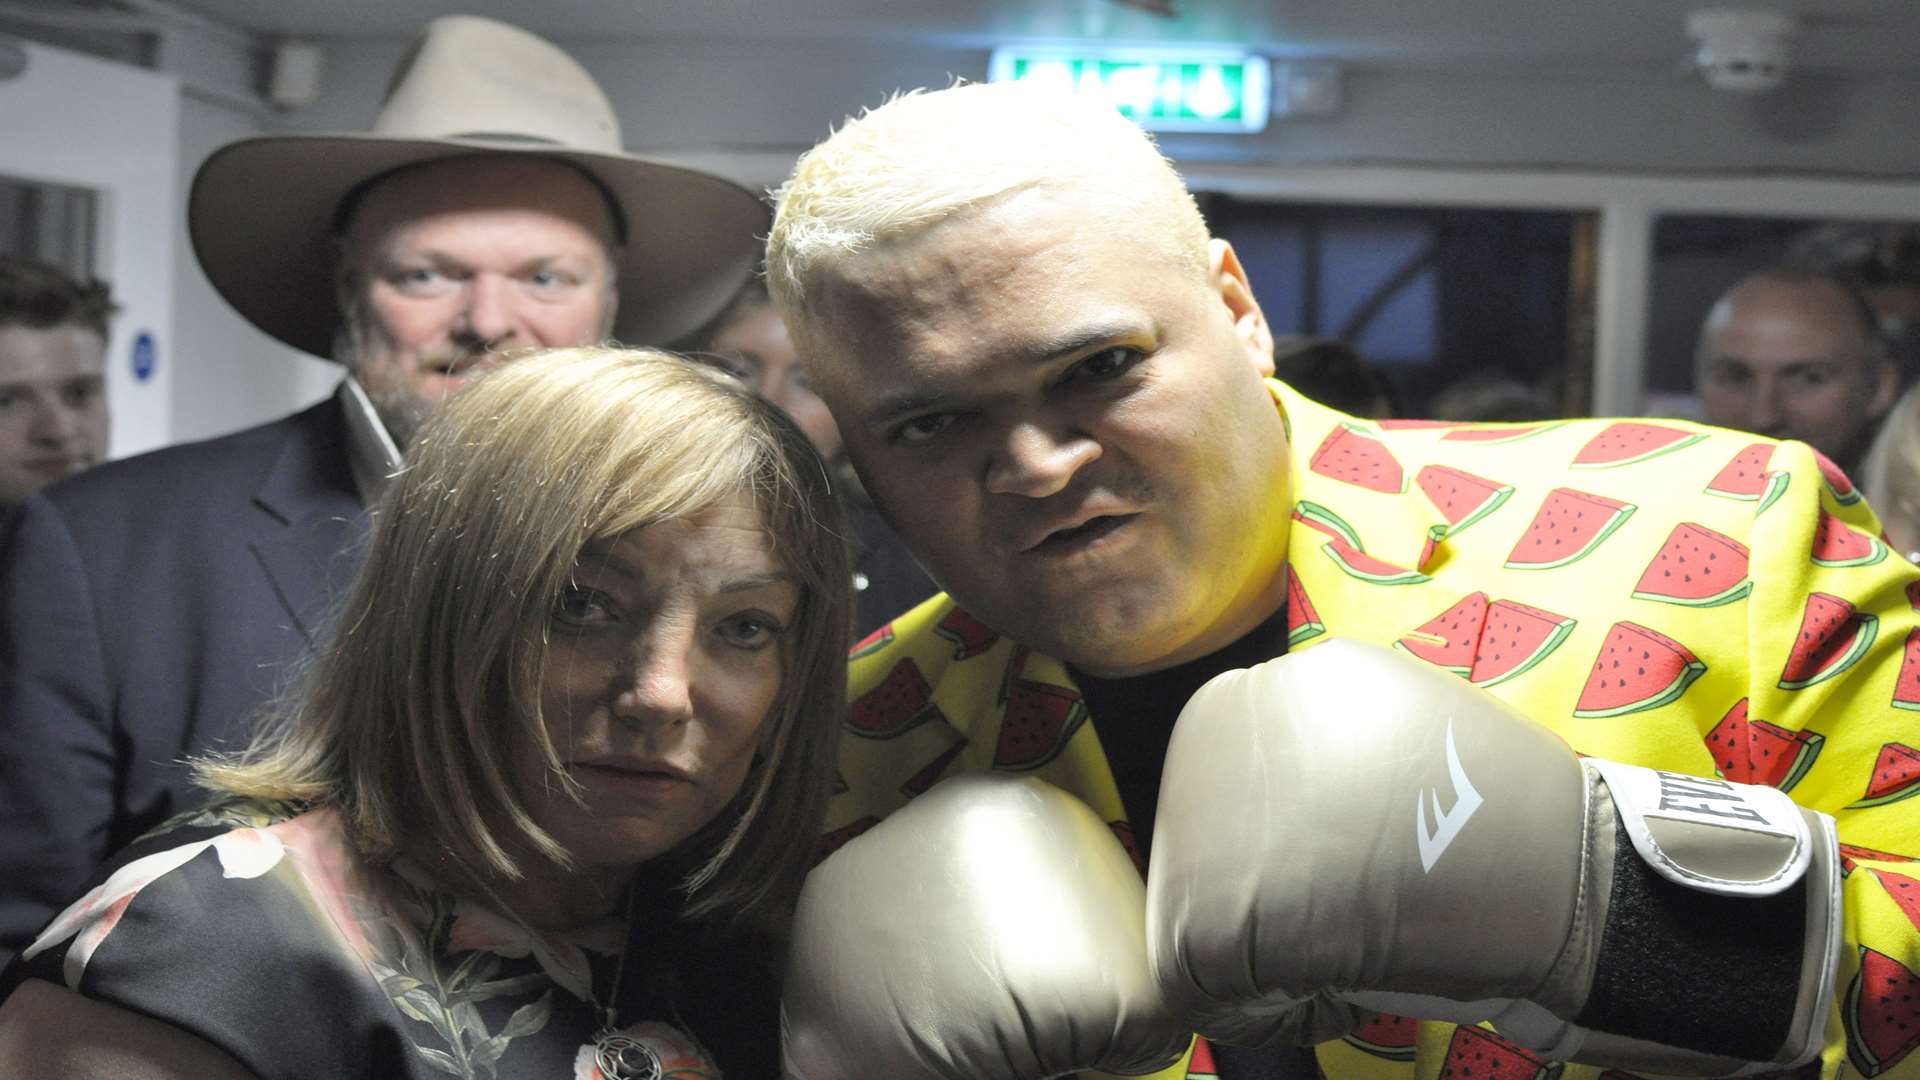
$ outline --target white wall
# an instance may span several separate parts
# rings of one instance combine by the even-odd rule
[[[1609,412],[1635,409],[1643,331],[1647,219],[1663,202],[1658,190],[1710,183],[1683,203],[1746,191],[1779,213],[1781,198],[1760,177],[1852,177],[1920,183],[1920,75],[1801,75],[1772,95],[1747,99],[1716,93],[1672,70],[1559,71],[1510,66],[1478,69],[1462,64],[1409,67],[1379,61],[1347,66],[1344,112],[1328,120],[1280,121],[1256,137],[1168,136],[1162,142],[1202,182],[1285,198],[1455,202],[1484,185],[1458,167],[1507,166],[1507,179],[1491,187],[1526,202],[1607,207],[1611,288],[1602,329],[1600,395]],[[794,158],[844,117],[900,88],[985,76],[986,49],[810,40],[788,43],[675,40],[628,44],[560,40],[604,85],[620,113],[628,147],[714,169],[756,189],[779,183]],[[179,331],[182,358],[176,422],[182,435],[206,434],[278,414],[323,394],[338,370],[274,345],[238,321],[211,293],[182,244]],[[366,127],[406,43],[399,39],[327,40],[324,93],[308,108],[254,117],[191,101],[182,116],[182,183],[208,150],[255,127],[276,131],[352,130]],[[1909,186],[1899,193],[1830,194],[1813,213],[1912,216]],[[1577,193],[1543,182],[1564,171]]]
[[[1719,94],[1675,71],[1637,69],[1599,72],[1453,66],[1410,69],[1378,62],[1348,66],[1345,111],[1331,120],[1278,121],[1260,136],[1166,137],[1168,150],[1183,160],[1282,165],[1325,163],[1501,164],[1605,169],[1802,172],[1920,177],[1920,76],[1804,74],[1770,96],[1744,98]],[[690,40],[630,44],[561,41],[601,82],[619,109],[630,148],[665,153],[727,151],[743,173],[788,161],[845,116],[899,88],[945,84],[951,76],[984,77],[987,53],[980,49],[807,41],[784,44]],[[326,93],[312,106],[269,119],[273,127],[292,130],[360,127],[370,118],[404,43],[396,40],[341,39],[328,42]]]
[[[342,374],[336,365],[307,356],[275,341],[244,320],[218,296],[200,268],[186,230],[185,201],[194,172],[212,151],[231,141],[258,133],[259,121],[244,109],[188,95],[181,106],[178,204],[172,216],[175,230],[175,367],[172,420],[174,441],[194,440],[234,431],[296,410],[326,395]]]

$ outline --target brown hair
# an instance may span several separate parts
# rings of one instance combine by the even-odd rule
[[[589,545],[661,521],[686,517],[747,492],[758,506],[776,550],[803,587],[786,673],[760,757],[735,803],[698,838],[703,857],[686,878],[689,914],[743,917],[791,899],[820,829],[843,711],[850,575],[839,512],[825,473],[804,435],[774,407],[720,373],[658,351],[591,347],[545,351],[512,361],[461,393],[427,426],[377,508],[370,550],[333,635],[277,724],[242,756],[201,762],[201,781],[217,789],[256,797],[333,802],[370,852],[392,851],[400,837],[439,845],[474,876],[518,876],[515,852],[531,849],[566,866],[569,856],[530,816],[509,768],[515,746],[532,740],[570,791],[539,707],[548,620],[581,552]]]
[[[105,340],[109,337],[109,320],[119,309],[112,299],[108,285],[97,280],[79,281],[48,264],[16,256],[0,255],[0,326],[19,325],[40,329],[70,324],[85,328]]]

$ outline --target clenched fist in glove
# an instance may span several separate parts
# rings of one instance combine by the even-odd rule
[[[1467,1024],[1490,1019],[1503,1034],[1552,1058],[1671,1073],[1720,1073],[1800,1064],[1820,1050],[1840,934],[1836,839],[1828,816],[1798,807],[1779,791],[1577,757],[1559,737],[1466,682],[1388,650],[1354,642],[1335,641],[1214,679],[1193,696],[1175,727],[1164,770],[1148,885],[1149,955],[1168,1004],[1201,1033],[1232,1044],[1330,1036],[1327,1027],[1366,1009]],[[1752,927],[1767,926],[1778,944],[1755,941]]]
[[[834,853],[808,876],[799,902],[782,1010],[784,1073],[792,1080],[1039,1079],[1090,1069],[1129,1075],[1151,1073],[1176,1061],[1190,1042],[1189,1030],[1165,1013],[1147,969],[1144,935],[1144,887],[1134,866],[1107,826],[1086,805],[1040,780],[970,773],[945,781]]]

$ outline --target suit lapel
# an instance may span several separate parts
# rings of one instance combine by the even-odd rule
[[[359,564],[366,525],[365,515],[351,478],[343,419],[336,398],[331,398],[297,416],[252,501],[270,523],[250,545],[292,622],[310,642],[323,625],[332,606],[343,594]]]

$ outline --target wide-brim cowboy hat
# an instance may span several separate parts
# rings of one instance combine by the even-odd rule
[[[372,130],[253,137],[228,145],[210,156],[195,176],[189,201],[189,232],[199,262],[217,290],[241,314],[272,337],[316,356],[329,357],[341,319],[335,281],[337,219],[343,201],[379,176],[410,165],[474,154],[532,155],[567,162],[585,171],[607,191],[624,222],[624,245],[617,262],[619,306],[613,334],[628,344],[657,345],[678,339],[718,313],[754,269],[769,213],[760,197],[722,177],[625,153],[614,109],[590,75],[557,46],[513,26],[470,15],[434,19],[406,56]]]

